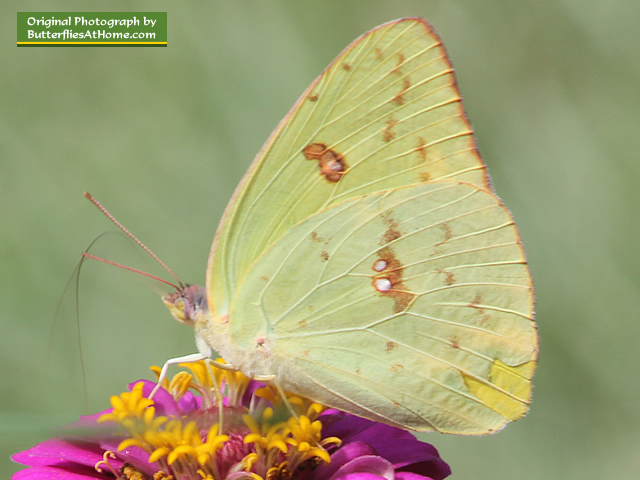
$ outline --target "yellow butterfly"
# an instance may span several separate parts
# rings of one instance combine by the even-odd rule
[[[177,320],[194,326],[199,354],[170,360],[167,364],[212,357],[214,350],[235,368],[254,378],[273,381],[281,388],[362,417],[413,430],[469,434],[490,433],[523,416],[528,409],[537,354],[537,335],[533,315],[533,288],[519,237],[510,213],[493,192],[461,103],[450,62],[437,35],[423,19],[409,18],[384,24],[357,39],[314,81],[269,138],[238,187],[219,226],[209,258],[205,288],[190,286],[163,298]]]

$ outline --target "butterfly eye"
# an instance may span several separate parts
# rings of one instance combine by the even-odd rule
[[[183,314],[185,313],[186,307],[185,301],[182,297],[178,298],[174,301],[174,306],[177,310]]]
[[[193,320],[195,312],[197,311],[198,307],[197,303],[192,300],[194,299],[187,297],[183,297],[181,300],[183,307],[184,315],[187,320]]]
[[[168,297],[164,297],[163,299],[170,312],[175,319],[181,323],[185,325],[192,325],[192,320],[190,314],[188,301],[184,297],[176,296],[175,294]]]

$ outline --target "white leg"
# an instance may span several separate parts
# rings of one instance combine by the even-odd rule
[[[215,360],[209,359],[209,362],[215,366],[216,367],[222,370],[234,372],[236,372],[239,370],[234,365],[226,363],[222,363]]]
[[[169,366],[181,363],[193,363],[210,358],[208,356],[200,353],[196,354],[192,354],[181,357],[178,357],[167,360],[163,366],[159,377],[156,386],[151,393],[148,398],[152,399],[155,394],[162,384],[164,380],[167,376]]]
[[[218,407],[219,420],[218,425],[218,435],[221,435],[223,432],[223,398],[220,386],[217,381],[214,374],[211,372],[211,380],[213,384],[215,391],[216,399],[216,403]],[[205,360],[205,361],[209,369],[212,369],[212,365],[216,367],[220,363],[209,358]]]

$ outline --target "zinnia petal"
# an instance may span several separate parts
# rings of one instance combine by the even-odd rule
[[[113,478],[112,476],[108,477],[91,469],[86,470],[76,467],[71,467],[68,469],[63,469],[51,467],[34,467],[17,472],[12,476],[12,480],[93,480],[97,479],[102,480],[106,480],[109,478]]]
[[[51,439],[36,445],[28,450],[18,453],[12,456],[12,460],[19,463],[33,467],[42,466],[61,466],[74,464],[81,466],[85,466],[93,469],[94,465],[103,459],[104,450],[99,445],[89,442],[75,442],[59,439]]]
[[[450,467],[440,457],[435,447],[427,443],[420,441],[410,433],[401,429],[332,410],[327,412],[319,417],[324,426],[323,433],[327,435],[336,436],[342,439],[344,443],[356,440],[370,445],[376,453],[390,461],[396,470],[404,472],[411,472],[435,480],[440,480],[447,477],[451,472]]]
[[[375,455],[366,455],[355,458],[340,467],[332,476],[329,480],[343,480],[349,478],[353,478],[353,474],[365,475],[359,480],[365,480],[370,475],[374,475],[378,480],[381,478],[388,480],[394,480],[394,470],[392,464],[382,457]]]
[[[362,442],[352,442],[344,445],[331,455],[331,462],[322,468],[317,470],[314,480],[327,480],[333,476],[337,470],[350,461],[356,458],[367,455],[372,455],[376,453],[372,447]]]

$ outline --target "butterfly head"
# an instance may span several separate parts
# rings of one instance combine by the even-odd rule
[[[170,294],[163,296],[162,299],[165,304],[174,318],[184,325],[193,326],[199,316],[208,311],[208,306],[205,288],[195,285],[188,285],[185,287],[177,290]]]

